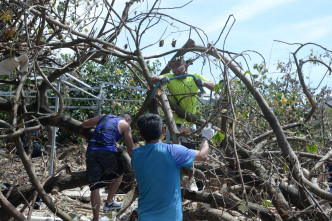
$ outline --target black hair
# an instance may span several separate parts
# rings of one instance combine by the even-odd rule
[[[145,141],[149,141],[153,140],[158,139],[161,137],[162,131],[162,121],[159,115],[150,113],[140,116],[137,122],[137,125],[141,134],[141,135]]]

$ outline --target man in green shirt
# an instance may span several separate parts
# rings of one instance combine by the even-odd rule
[[[195,78],[191,76],[184,76],[182,75],[188,74],[187,71],[188,65],[182,56],[172,59],[168,64],[172,71],[172,73],[168,73],[163,75],[157,76],[153,76],[150,80],[151,84],[155,84],[161,81],[161,84],[166,84],[169,91],[171,95],[169,100],[179,105],[183,109],[187,112],[192,114],[196,114],[197,102],[197,95],[200,87],[205,87],[211,90],[215,89],[214,88],[215,84],[203,76],[199,74],[192,74]],[[195,130],[196,128],[194,124],[185,125],[186,120],[180,117],[174,112],[173,116],[178,128],[180,132],[190,132]],[[181,144],[186,147],[190,149],[195,149],[195,144],[188,141],[185,137],[181,139]],[[189,191],[194,180],[189,178]],[[170,78],[176,77],[178,76],[183,76],[179,78],[170,80]],[[197,187],[193,187],[192,191],[196,191]]]
[[[192,76],[188,76],[181,78],[173,79],[172,81],[168,80],[173,77],[180,76],[187,74],[188,65],[181,56],[173,58],[169,63],[170,68],[171,68],[173,73],[170,73],[158,76],[153,76],[150,80],[152,84],[156,84],[160,79],[162,84],[166,84],[169,91],[172,96],[168,99],[177,104],[183,109],[188,112],[192,114],[196,114],[197,102],[197,94],[199,90],[199,87],[206,87],[211,90],[215,89],[214,88],[215,84],[203,76],[199,74],[189,74],[195,76],[195,81]],[[176,124],[184,125],[185,119],[178,117],[174,112],[174,119]]]

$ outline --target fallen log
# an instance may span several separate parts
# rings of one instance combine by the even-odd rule
[[[216,201],[218,205],[218,207],[226,208],[227,209],[233,209],[238,208],[239,204],[240,205],[239,201],[232,198],[231,195],[224,191],[220,194],[213,194],[207,193],[203,191],[195,192],[190,192],[187,190],[182,189],[182,195],[184,199],[193,200],[191,201],[201,202],[205,203],[212,204]],[[264,207],[254,203],[249,202],[247,206],[248,206],[248,210],[256,216],[261,218],[263,221],[267,221],[276,220],[273,214],[271,214],[269,210]]]
[[[232,221],[239,220],[237,219],[224,210],[222,210],[211,208],[198,208],[200,209],[185,210],[183,213],[183,219],[184,221],[201,220],[220,221]]]

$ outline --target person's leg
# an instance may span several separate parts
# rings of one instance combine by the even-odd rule
[[[113,179],[109,185],[109,191],[106,202],[111,203],[112,203],[115,195],[119,188],[123,178],[123,175],[121,175],[117,178]]]
[[[99,191],[100,188],[104,186],[100,181],[100,179],[103,173],[103,169],[99,163],[98,160],[98,155],[99,155],[98,151],[90,151],[86,153],[86,163],[88,179],[90,190],[91,191],[90,196],[90,201],[92,209],[93,215],[93,219],[94,221],[98,221],[99,219],[99,214],[101,201]]]
[[[99,189],[95,189],[91,191],[90,196],[91,205],[93,214],[93,221],[98,221],[99,219],[99,214],[101,202],[100,196]]]
[[[105,153],[105,156],[103,160],[103,164],[106,171],[105,175],[104,176],[105,180],[109,181],[110,182],[109,187],[109,191],[103,210],[106,211],[113,208],[119,208],[123,205],[122,204],[115,201],[114,200],[115,195],[119,188],[121,184],[123,178],[124,170],[124,165],[123,161],[122,156],[120,153],[116,152],[108,152],[110,153]]]

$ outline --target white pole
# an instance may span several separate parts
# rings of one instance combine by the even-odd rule
[[[52,127],[52,134],[51,151],[50,162],[49,175],[52,175],[54,170],[53,166],[54,162],[54,158],[56,146],[56,133],[58,129],[57,127]],[[55,112],[58,112],[59,106],[59,98],[57,95],[55,98]],[[61,92],[60,91],[60,89],[61,77],[60,77],[57,82],[57,91]]]
[[[104,84],[105,83],[101,82],[99,84],[99,92],[98,99],[99,97],[98,103],[97,116],[101,115],[101,108],[103,101],[103,88]]]

